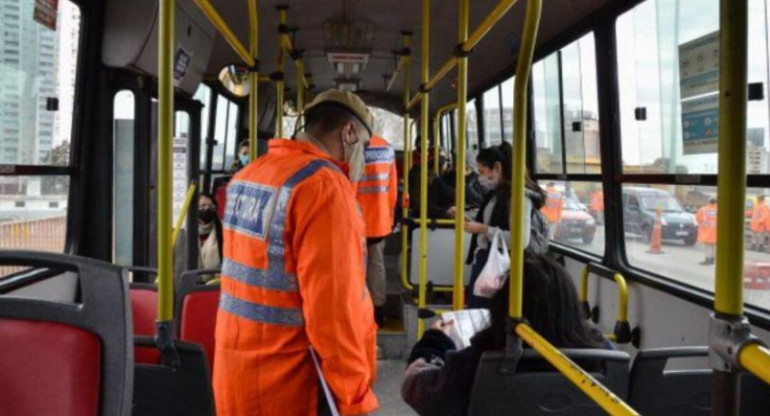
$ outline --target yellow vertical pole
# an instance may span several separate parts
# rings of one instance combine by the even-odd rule
[[[522,304],[524,249],[524,233],[529,231],[524,229],[524,208],[526,164],[527,87],[529,80],[533,55],[542,7],[542,0],[529,0],[527,6],[526,17],[520,50],[518,55],[514,91],[513,157],[512,166],[513,174],[511,198],[511,218],[510,222],[511,236],[510,298],[509,305],[509,316],[515,320],[522,319]]]
[[[420,172],[421,179],[420,188],[420,242],[419,275],[418,306],[422,310],[426,305],[427,263],[427,230],[428,154],[429,114],[429,93],[425,90],[421,103],[421,118],[420,122],[421,146],[420,155],[421,159]],[[422,0],[422,21],[421,44],[421,85],[426,85],[429,79],[429,47],[430,25],[430,0]],[[424,319],[418,319],[418,338],[423,334],[425,327]]]
[[[402,198],[402,227],[401,225],[402,240],[401,275],[403,287],[409,290],[413,289],[409,277],[409,256],[408,245],[409,241],[407,220],[410,216],[408,204],[409,197],[409,171],[411,167],[411,142],[410,133],[411,133],[409,112],[407,108],[410,98],[410,65],[411,57],[406,55],[406,61],[404,64],[404,91],[403,136],[404,144],[403,148],[402,179],[403,183]],[[411,41],[411,32],[403,32],[402,35],[405,50],[409,50]]]
[[[258,155],[258,88],[259,70],[256,66],[250,70],[249,87],[249,159],[253,161]],[[249,0],[250,44],[250,53],[255,62],[258,63],[258,15],[257,0]]]
[[[285,83],[284,78],[284,67],[285,55],[286,55],[283,43],[283,34],[279,33],[278,39],[279,55],[277,66],[277,70],[281,77],[276,82],[276,135],[279,139],[284,137],[283,126],[283,120],[284,88]],[[286,24],[287,16],[287,10],[288,6],[282,5],[277,7],[279,15],[279,23],[283,28]]]
[[[468,60],[467,55],[458,57],[457,88],[457,104],[458,108],[457,127],[457,149],[455,194],[456,198],[455,205],[456,209],[455,218],[455,246],[453,292],[453,309],[458,310],[464,307],[464,277],[465,257],[464,247],[465,193],[466,144],[467,88]],[[468,37],[468,0],[458,0],[458,44],[464,43]]]
[[[158,234],[157,238],[158,254],[158,322],[163,323],[170,322],[173,318],[173,249],[171,245],[172,229],[172,182],[173,170],[172,153],[174,118],[173,52],[174,44],[174,18],[175,0],[160,0],[159,8],[158,69],[158,145],[157,224]]]

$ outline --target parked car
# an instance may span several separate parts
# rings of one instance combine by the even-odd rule
[[[555,226],[557,227],[553,234],[556,241],[564,241],[574,239],[580,239],[585,244],[592,244],[596,229],[596,223],[593,217],[587,211],[584,205],[573,198],[564,198],[564,206],[561,221]]]
[[[691,246],[696,243],[698,228],[693,214],[686,211],[672,194],[663,190],[651,188],[633,187],[623,189],[623,204],[625,232],[639,236],[645,242],[649,242],[655,221],[657,208],[661,210],[661,224],[662,238],[670,240],[682,240],[685,245]]]

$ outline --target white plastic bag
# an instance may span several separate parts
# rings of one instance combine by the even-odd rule
[[[506,242],[502,232],[497,231],[491,240],[489,255],[485,265],[475,283],[473,291],[473,295],[485,298],[490,298],[502,288],[507,279],[510,268],[510,258]]]

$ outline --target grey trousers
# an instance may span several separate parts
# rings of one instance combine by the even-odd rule
[[[384,305],[386,301],[386,273],[384,261],[384,257],[385,239],[378,242],[367,246],[368,255],[367,272],[367,283],[368,289],[372,297],[372,302],[375,307],[380,307]]]

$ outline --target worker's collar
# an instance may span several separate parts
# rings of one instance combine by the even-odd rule
[[[268,145],[270,150],[281,153],[287,151],[302,151],[327,160],[333,163],[337,166],[347,175],[349,170],[348,164],[335,159],[325,150],[324,146],[317,142],[301,138],[300,139],[301,132],[293,139],[274,139],[270,140]]]
[[[297,132],[295,136],[295,140],[302,142],[306,142],[313,145],[328,156],[332,158],[331,153],[325,145],[320,142],[320,141],[310,134],[306,132],[302,131],[303,132]]]

